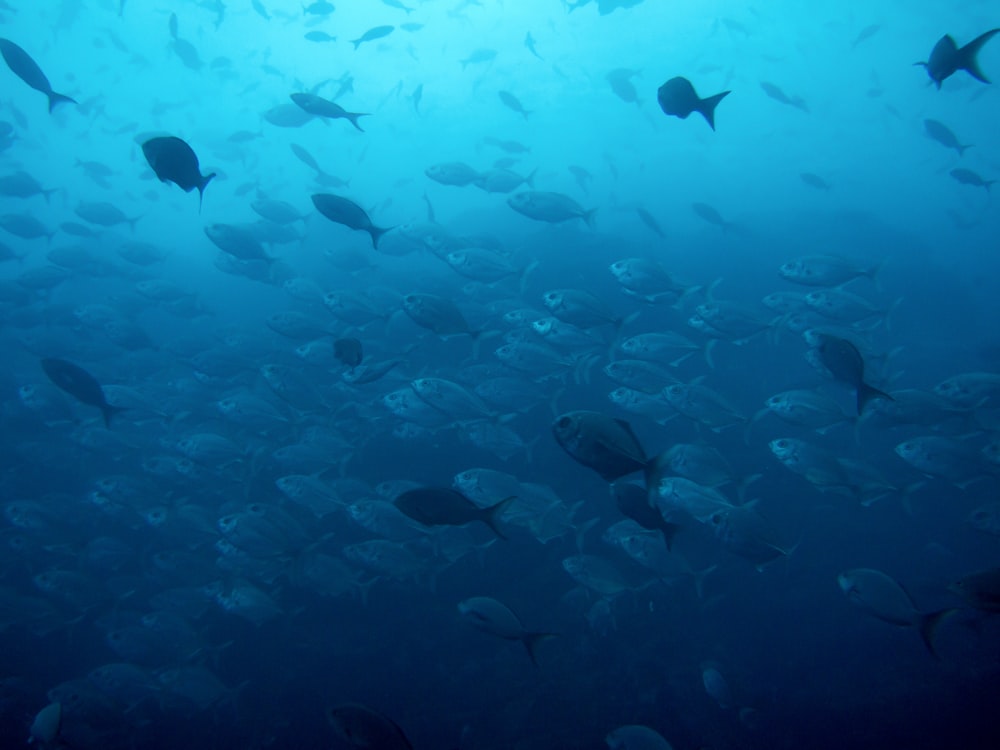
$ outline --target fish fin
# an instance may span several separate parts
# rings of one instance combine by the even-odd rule
[[[360,126],[357,121],[358,118],[362,116],[370,116],[370,113],[348,113],[347,117],[353,126],[361,132],[365,132]]]
[[[527,632],[522,636],[521,640],[534,666],[538,667],[536,649],[539,644],[549,639],[557,636],[559,634],[546,632]]]
[[[502,533],[496,524],[499,517],[516,498],[518,496],[509,496],[484,510],[482,520],[492,529],[497,536],[506,541],[508,537]]]
[[[382,236],[396,227],[378,228],[373,225],[369,231],[372,241],[374,250],[378,248],[378,243]]]
[[[205,188],[212,179],[217,176],[214,172],[208,175],[203,177],[198,187],[199,197],[199,214],[202,206],[203,196],[203,192]]]
[[[714,119],[715,113],[715,108],[731,91],[725,91],[716,95],[700,100],[697,111],[701,113],[708,123],[713,131],[715,130],[715,123]]]
[[[958,610],[950,608],[922,615],[917,625],[919,633],[926,647],[932,656],[938,659],[938,655],[935,650],[933,641],[937,630],[941,623],[950,615]]]
[[[75,104],[78,102],[70,97],[50,90],[48,93],[48,111],[51,113],[57,105],[64,103],[71,103]]]
[[[859,385],[857,391],[857,404],[858,416],[863,413],[865,405],[870,401],[876,398],[883,398],[893,401],[895,400],[891,395],[865,383],[862,381]]]
[[[971,76],[984,83],[990,83],[979,67],[977,58],[977,54],[985,43],[995,35],[1000,32],[1000,28],[996,28],[988,31],[981,35],[958,50],[960,61],[959,68],[967,71]]]

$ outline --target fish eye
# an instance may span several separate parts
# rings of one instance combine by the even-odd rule
[[[571,419],[567,416],[562,416],[557,422],[557,427],[564,429],[571,425]]]

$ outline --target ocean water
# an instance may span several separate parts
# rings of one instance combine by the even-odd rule
[[[1000,89],[959,69],[935,86],[933,48],[946,33],[961,47],[1000,24],[994,3],[813,2],[478,0],[177,2],[0,2],[0,339],[0,747],[135,748],[650,748],[616,729],[642,724],[678,749],[1000,747],[1000,642],[996,574],[979,596],[961,595],[955,583],[1000,564],[1000,299],[997,268]],[[644,487],[655,520],[679,525],[669,551],[661,532],[623,523],[608,480]],[[728,91],[708,118],[657,92],[680,76],[704,99]],[[659,490],[672,474],[691,477],[711,499],[682,508]],[[689,445],[725,461],[725,477],[662,460]],[[791,421],[767,412],[767,399],[794,390],[817,410]],[[515,632],[458,607],[485,596],[514,612]],[[402,513],[408,489],[456,485],[467,497],[437,493],[431,511]],[[198,156],[194,179],[175,151],[157,166],[152,139],[178,137]],[[635,336],[671,333],[684,341],[665,355],[630,348]],[[1000,38],[978,51],[982,76],[1000,79]],[[344,197],[363,218],[317,211],[314,195]],[[562,416],[596,412],[573,439],[556,439]],[[331,708],[362,704],[384,718],[339,722]],[[774,441],[795,441],[805,466],[783,466]],[[336,356],[346,339],[361,343],[361,363]],[[620,361],[640,360],[643,377],[606,367]],[[513,495],[489,528],[483,509]],[[858,388],[880,390],[858,416]],[[43,81],[66,100],[48,108]],[[825,269],[825,279],[796,275],[798,267]],[[551,633],[526,652],[527,633]],[[494,482],[469,489],[470,472]]]

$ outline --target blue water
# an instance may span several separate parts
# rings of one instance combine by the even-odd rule
[[[821,432],[758,414],[769,396],[795,388],[826,394],[853,418],[854,391],[811,366],[799,322],[857,342],[872,386],[931,394],[944,379],[971,372],[1000,378],[997,200],[988,187],[964,184],[952,169],[1000,180],[1000,90],[959,70],[938,89],[919,66],[946,32],[962,45],[1000,23],[991,2],[619,2],[404,0],[412,12],[377,1],[321,3],[71,1],[0,6],[0,33],[34,58],[55,91],[76,100],[54,107],[5,67],[0,72],[0,178],[26,172],[50,195],[0,188],[0,339],[0,747],[22,747],[37,712],[58,701],[63,719],[52,748],[349,748],[324,712],[354,702],[392,718],[415,748],[602,748],[616,726],[646,724],[677,748],[997,748],[1000,622],[948,589],[960,576],[997,566],[999,528],[977,528],[969,515],[996,502],[1000,476],[985,452],[996,438],[998,387],[923,424],[890,424],[870,414]],[[628,421],[649,457],[683,442],[716,448],[739,479],[760,475],[741,495],[733,481],[718,488],[729,504],[752,503],[780,555],[762,567],[726,548],[711,526],[686,516],[674,543],[675,574],[659,577],[601,538],[621,516],[603,479],[559,447],[550,428],[556,415],[579,409]],[[442,487],[474,467],[513,474],[523,496],[547,487],[547,504],[499,519],[506,541],[482,525],[414,530],[385,543],[418,561],[397,576],[360,563],[349,550],[381,537],[351,518],[350,504],[395,499],[401,481]],[[615,406],[605,368],[629,336],[670,330],[696,346],[668,375],[718,392],[741,418],[718,430],[681,415],[659,421]],[[591,293],[611,308],[609,322],[588,326],[594,344],[556,349],[560,359],[529,373],[509,369],[494,352],[505,343],[542,340],[503,315],[524,307],[545,318],[544,293],[558,288]],[[772,292],[815,292],[778,275],[782,263],[827,254],[879,271],[842,287],[882,311],[857,322],[777,314],[760,301]],[[521,403],[406,420],[382,400],[421,378],[444,378],[470,391],[491,377],[529,380]],[[915,628],[889,624],[847,601],[836,575],[855,568],[878,569],[899,583],[918,613],[950,609],[929,654]],[[850,491],[825,491],[781,465],[767,444],[793,437],[876,471],[889,489],[867,507]],[[216,247],[203,230],[218,223],[276,232],[250,205],[264,199],[288,202],[301,216],[261,243],[269,260],[244,263]],[[214,178],[199,197],[155,178],[140,144],[162,134],[183,138]],[[550,632],[534,666],[520,645],[471,628],[456,606],[473,596],[495,597],[531,630]],[[608,266],[634,256],[653,261],[692,292],[653,303],[625,293]],[[120,412],[106,429],[99,411],[48,381],[40,359],[63,358],[91,373]],[[947,437],[976,468],[959,476],[922,471],[896,455],[896,445],[921,436]],[[426,175],[432,165],[461,161],[483,174],[504,157],[525,183],[508,194],[442,184]],[[699,113],[669,118],[657,104],[657,88],[674,76],[688,77],[701,97],[732,91],[716,108],[714,133]],[[471,332],[437,335],[404,312],[406,294],[436,294],[459,307]],[[514,212],[507,199],[525,189],[559,193],[595,216],[548,223]],[[735,302],[763,324],[752,336],[707,335],[691,326],[700,306]],[[319,192],[347,197],[388,232],[379,242],[319,215],[309,197]],[[579,586],[562,561],[581,552],[609,562],[628,583],[611,594]],[[366,117],[275,125],[274,108],[299,116],[289,94],[310,92]],[[384,378],[359,386],[332,355],[333,339],[361,340],[366,365],[400,359]],[[515,269],[509,277],[479,282],[455,272],[446,253],[478,247]],[[237,450],[225,458],[191,460],[183,439],[212,433]],[[360,294],[372,312],[362,320],[336,317],[322,299],[329,292]],[[279,491],[276,479],[297,474],[323,489],[310,507]],[[261,542],[234,537],[219,520],[267,515]],[[985,76],[1000,79],[1000,40],[989,41],[978,57]],[[273,314],[297,312],[313,335],[276,332]],[[965,153],[928,137],[926,119],[946,124]],[[702,683],[707,668],[721,673],[732,696],[720,702]],[[483,429],[505,430],[514,447],[489,449],[474,438]],[[297,390],[282,397],[261,373],[276,364]],[[624,101],[607,77],[624,68],[639,101]],[[81,217],[93,203],[117,207],[127,222]],[[221,408],[231,398],[268,411],[247,419]],[[111,685],[92,674],[109,664],[136,681]],[[292,152],[293,143],[316,158],[325,179]],[[232,602],[234,589],[260,597],[255,609]],[[386,24],[392,32],[353,47],[366,30]],[[693,205],[712,206],[727,226],[710,223]],[[290,462],[279,449],[306,447],[310,457]],[[510,92],[529,114],[514,112],[498,92]],[[16,227],[31,218],[42,225],[37,238]],[[308,576],[319,553],[332,567]],[[313,340],[318,361],[296,351]]]

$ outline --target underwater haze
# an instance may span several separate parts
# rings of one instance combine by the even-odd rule
[[[0,743],[0,748],[361,748],[426,750],[1000,748],[1000,211],[1000,10],[994,2],[647,0],[39,0],[0,0]]]

